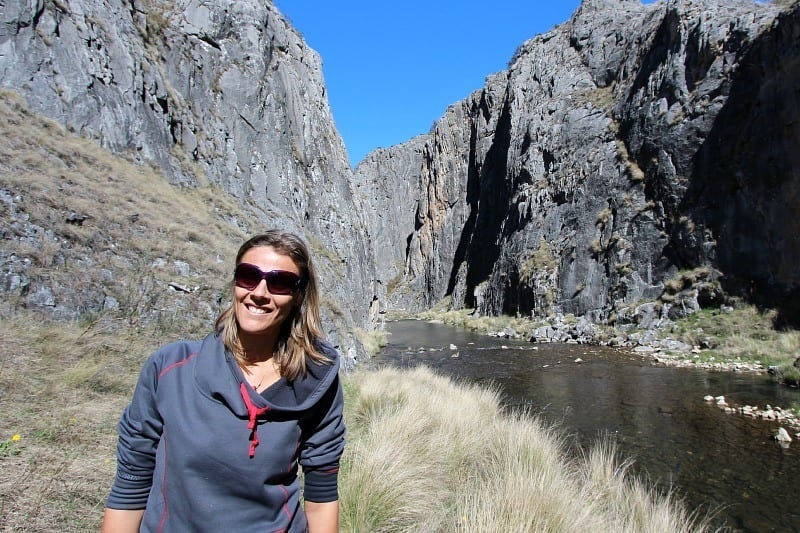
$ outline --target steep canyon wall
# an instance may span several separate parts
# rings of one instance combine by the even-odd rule
[[[8,0],[0,4],[0,86],[22,94],[31,110],[57,120],[71,131],[90,138],[111,151],[161,168],[172,183],[189,188],[211,182],[246,206],[260,212],[264,227],[247,228],[252,233],[273,225],[305,234],[320,261],[324,286],[328,289],[325,313],[333,331],[367,326],[373,298],[373,264],[343,142],[333,123],[321,71],[321,60],[269,1],[143,0]]]
[[[404,280],[386,285],[392,304],[419,310],[449,296],[454,307],[473,307],[482,313],[536,315],[571,313],[597,320],[630,319],[637,303],[660,300],[660,313],[678,315],[698,306],[718,305],[732,294],[747,297],[797,316],[793,303],[800,283],[798,221],[799,136],[800,11],[798,4],[677,0],[644,5],[635,0],[586,0],[569,21],[521,45],[505,71],[489,77],[484,88],[450,107],[429,133],[397,147],[372,153],[355,171],[357,184],[375,183],[366,215],[374,243],[395,243],[382,254],[393,259],[377,265],[380,280]],[[415,217],[397,217],[391,226],[375,221],[400,206]]]
[[[718,305],[734,294],[780,308],[792,317],[800,279],[797,187],[800,150],[798,113],[800,12],[799,4],[676,0],[643,5],[637,0],[586,0],[569,21],[521,45],[505,71],[489,76],[484,87],[449,108],[429,133],[369,155],[352,173],[329,109],[318,56],[269,2],[122,0],[8,0],[0,6],[0,86],[20,93],[33,111],[47,115],[114,152],[161,168],[176,187],[194,187],[210,182],[259,215],[264,223],[304,233],[320,259],[323,282],[330,292],[324,307],[330,332],[368,326],[379,305],[420,310],[448,297],[454,307],[473,307],[486,314],[504,313],[541,316],[568,312],[600,321],[632,318],[639,302],[660,301],[659,312],[677,314],[702,305]],[[23,276],[26,265],[4,255],[3,272]]]

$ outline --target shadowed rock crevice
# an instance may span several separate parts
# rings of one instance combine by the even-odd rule
[[[452,294],[456,283],[458,272],[462,265],[466,266],[466,305],[475,306],[474,294],[476,287],[487,280],[500,254],[500,236],[509,222],[510,188],[507,183],[508,175],[506,160],[511,142],[510,108],[506,97],[495,131],[491,146],[480,165],[476,165],[474,145],[470,152],[470,173],[468,178],[466,199],[469,206],[469,216],[463,230],[454,258],[447,294]]]

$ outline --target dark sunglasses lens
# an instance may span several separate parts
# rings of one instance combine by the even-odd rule
[[[300,277],[292,272],[276,270],[265,273],[255,265],[244,263],[240,263],[236,268],[234,274],[234,281],[238,286],[248,290],[253,290],[260,284],[262,279],[266,280],[268,291],[273,294],[284,295],[293,293],[300,285]]]
[[[239,286],[246,289],[251,290],[257,287],[262,278],[262,272],[255,266],[247,264],[238,264],[235,270],[234,277],[235,283]]]
[[[282,295],[291,294],[298,286],[300,279],[298,276],[291,272],[283,271],[272,271],[267,273],[266,277],[268,290],[272,293]]]

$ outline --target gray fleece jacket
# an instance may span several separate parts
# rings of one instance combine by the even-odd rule
[[[119,421],[118,466],[117,475],[106,504],[111,509],[146,509],[140,531],[218,531],[299,532],[308,529],[300,501],[298,465],[304,469],[304,499],[323,502],[337,500],[337,472],[344,445],[343,400],[338,374],[339,354],[326,342],[319,345],[333,364],[319,364],[309,361],[307,375],[291,382],[283,378],[259,395],[246,382],[240,369],[217,335],[211,334],[202,341],[182,341],[162,347],[145,362],[132,400]]]

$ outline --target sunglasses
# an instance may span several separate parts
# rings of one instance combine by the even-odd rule
[[[247,290],[254,290],[261,282],[261,280],[266,280],[267,289],[271,294],[280,295],[286,295],[291,294],[300,288],[303,280],[300,276],[292,272],[281,270],[273,270],[266,272],[262,271],[258,266],[246,263],[241,263],[236,266],[234,273],[234,281],[236,285]]]

